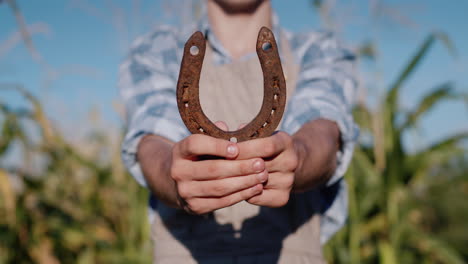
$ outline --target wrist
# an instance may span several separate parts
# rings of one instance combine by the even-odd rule
[[[160,136],[150,134],[143,137],[138,145],[137,158],[139,162],[144,176],[150,190],[156,197],[167,205],[173,207],[180,208],[178,204],[176,192],[176,186],[175,181],[171,178],[172,156],[172,150],[174,143],[167,139]]]
[[[293,139],[296,152],[298,156],[298,166],[295,173],[294,185],[293,190],[297,192],[310,190],[328,182],[335,170],[337,165],[336,153],[339,149],[340,133],[337,124],[331,121],[323,119],[318,119],[305,124],[301,129],[294,134]]]
[[[300,182],[302,182],[301,178],[304,173],[304,166],[306,159],[307,156],[308,158],[309,153],[307,145],[301,138],[297,138],[293,137],[293,147],[298,161],[297,166],[294,172],[294,177],[293,190],[299,190],[302,188],[299,188]]]

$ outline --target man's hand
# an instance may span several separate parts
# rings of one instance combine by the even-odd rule
[[[285,205],[288,201],[293,185],[295,176],[295,171],[298,165],[298,154],[295,145],[291,136],[284,132],[278,132],[271,136],[266,138],[257,139],[239,143],[239,151],[238,160],[258,158],[264,158],[268,175],[268,180],[263,187],[263,192],[251,198],[247,199],[247,202],[257,205],[271,207],[279,207]]]
[[[266,181],[268,177],[265,167],[265,163],[260,157],[244,158],[241,160],[233,160],[239,155],[239,150],[236,143],[203,135],[196,134],[188,137],[174,145],[172,152],[172,164],[170,168],[170,176],[175,182],[179,206],[192,213],[201,214],[232,205],[241,201],[249,199],[261,193],[263,189],[262,183]]]
[[[288,202],[291,191],[306,191],[318,186],[328,181],[333,174],[336,167],[336,154],[340,147],[340,133],[336,123],[322,119],[318,119],[313,121],[306,123],[301,129],[291,136],[284,132],[279,132],[269,137],[242,142],[238,144],[239,150],[238,160],[255,158],[255,157],[264,159],[268,173],[268,180],[264,185],[264,189],[262,193],[246,200],[250,203],[263,206],[274,207],[279,207],[284,205]]]
[[[286,204],[291,191],[305,191],[324,183],[330,178],[336,168],[336,153],[339,148],[339,130],[335,123],[327,120],[319,119],[306,124],[292,136],[282,132],[277,133],[267,138],[257,139],[236,144],[228,141],[203,135],[192,135],[177,143],[172,142],[162,137],[154,135],[149,135],[142,139],[138,147],[138,158],[145,178],[152,192],[162,201],[168,205],[175,207],[183,208],[187,211],[198,214],[207,213],[246,200],[253,204],[272,207],[278,207]]]

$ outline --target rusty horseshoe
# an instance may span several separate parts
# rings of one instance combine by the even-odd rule
[[[242,128],[236,131],[223,131],[207,118],[201,107],[199,97],[199,85],[200,75],[205,54],[206,45],[206,41],[202,33],[198,31],[193,34],[188,40],[185,45],[177,86],[177,101],[179,112],[184,123],[188,129],[193,134],[204,134],[223,139],[239,142],[257,138],[270,136],[275,130],[280,122],[285,108],[286,100],[286,84],[283,72],[276,42],[272,31],[266,27],[262,27],[259,32],[256,45],[256,50],[262,69],[264,80],[264,96],[261,109],[254,119]]]

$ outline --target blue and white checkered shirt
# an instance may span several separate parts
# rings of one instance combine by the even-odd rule
[[[337,153],[338,165],[334,174],[325,187],[321,188],[319,201],[321,210],[321,244],[325,242],[344,225],[347,215],[347,194],[346,183],[342,178],[350,162],[359,130],[352,118],[351,109],[356,89],[356,81],[353,64],[355,59],[354,55],[340,45],[332,34],[320,32],[290,33],[280,27],[276,16],[274,16],[273,31],[277,39],[277,43],[281,44],[280,37],[286,37],[300,68],[296,89],[288,104],[280,129],[292,135],[305,123],[320,118],[335,121],[341,131],[342,149]],[[205,35],[210,34],[209,40],[214,52],[212,58],[215,66],[230,63],[232,58],[212,33],[207,18],[199,22],[180,28],[164,26],[136,40],[127,59],[123,63],[120,68],[119,88],[126,107],[128,129],[122,145],[122,155],[124,163],[134,177],[141,185],[147,186],[136,156],[138,141],[146,134],[156,134],[177,142],[191,134],[184,125],[179,114],[176,101],[176,86],[185,42],[193,32],[200,29]]]

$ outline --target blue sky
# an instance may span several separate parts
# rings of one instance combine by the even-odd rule
[[[43,101],[47,112],[64,131],[80,131],[75,126],[84,126],[91,108],[100,112],[104,123],[117,127],[122,124],[114,106],[119,102],[117,87],[118,66],[125,56],[129,44],[134,37],[150,30],[155,25],[175,20],[173,13],[181,11],[180,4],[187,2],[182,0],[172,1],[172,8],[158,1],[108,1],[52,0],[37,1],[17,0],[28,25],[39,32],[33,34],[33,40],[39,52],[53,71],[60,74],[54,77],[31,57],[22,42],[5,49],[5,42],[11,39],[18,27],[7,4],[0,5],[0,82],[21,83]],[[451,56],[441,43],[437,43],[416,73],[405,85],[402,96],[403,107],[408,110],[425,93],[436,85],[448,81],[453,81],[459,91],[468,92],[468,23],[467,15],[468,1],[384,1],[391,16],[380,15],[372,18],[369,6],[372,1],[356,0],[336,0],[339,11],[336,15],[339,26],[339,35],[352,46],[372,39],[378,46],[377,62],[362,67],[365,84],[370,98],[376,98],[393,80],[424,38],[434,30],[442,30],[448,34],[457,49],[457,57]],[[418,132],[406,137],[407,145],[417,148],[455,132],[468,130],[468,113],[466,105],[459,103],[448,103],[439,106],[424,119]],[[288,1],[274,0],[273,5],[283,26],[293,31],[302,31],[320,29],[321,25],[317,14],[307,0]],[[1,91],[0,98],[16,106],[24,106],[24,101],[14,93]],[[402,25],[395,22],[392,17],[406,24]]]

